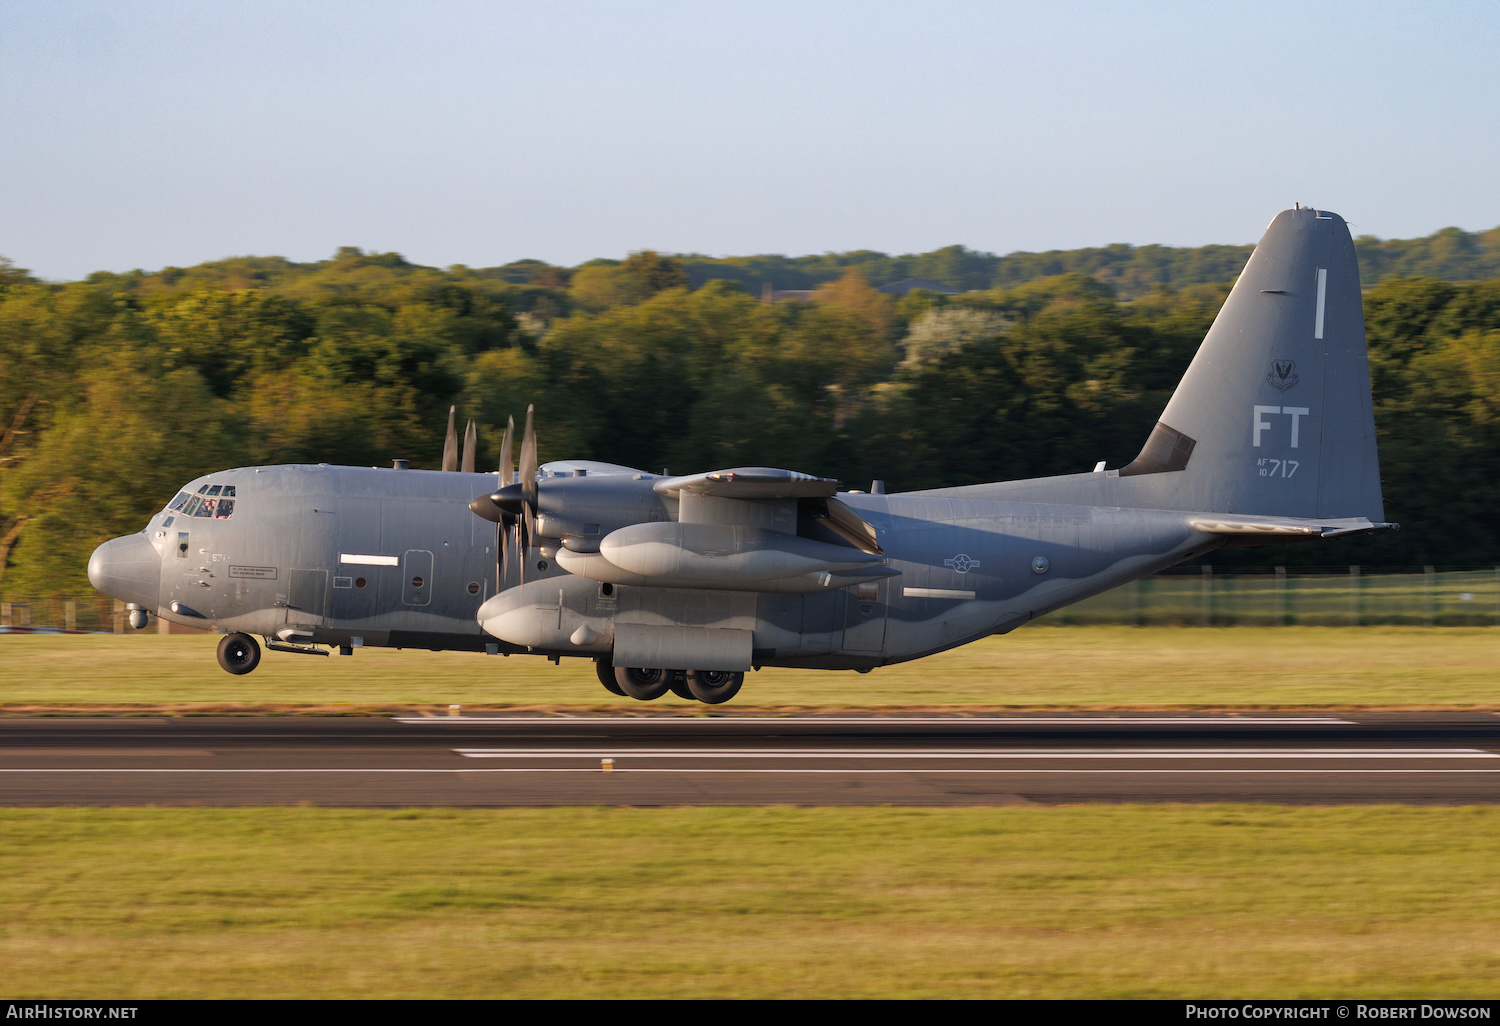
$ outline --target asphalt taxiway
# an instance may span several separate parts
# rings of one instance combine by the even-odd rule
[[[493,716],[381,718],[226,717],[0,718],[0,805],[191,805],[486,806],[742,804],[961,805],[1103,801],[1263,801],[1305,803],[1489,803],[1500,801],[1500,716],[1488,713],[1356,713],[1325,715],[1163,715],[1107,714],[982,716]]]

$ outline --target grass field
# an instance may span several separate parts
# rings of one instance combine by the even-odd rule
[[[1035,626],[925,659],[864,673],[768,669],[749,675],[742,693],[728,709],[836,706],[1369,706],[1500,706],[1500,631],[1492,628],[1058,627]],[[708,708],[669,697],[650,705],[610,696],[598,685],[588,660],[565,660],[557,667],[540,658],[365,649],[350,657],[319,658],[267,652],[255,673],[236,678],[217,667],[212,636],[0,635],[0,711],[93,704],[116,707],[134,705],[335,708],[351,711],[406,707],[562,706],[640,711],[671,706],[707,713]]]
[[[597,809],[458,811],[68,809],[0,811],[1,976],[8,991],[39,997],[599,997],[632,996],[846,997],[1493,996],[1500,968],[1499,808],[1090,806],[975,809]]]
[[[0,976],[9,991],[39,997],[1204,997],[1491,997],[1500,971],[1500,807],[1427,808],[1122,805],[964,809],[762,808],[444,810],[77,808],[0,810]],[[732,710],[824,707],[1500,706],[1500,632],[1479,628],[1193,628],[1037,627],[871,675],[768,670],[752,676]],[[518,707],[710,710],[669,698],[649,706],[605,695],[586,662],[372,650],[326,660],[269,653],[254,675],[234,678],[216,667],[213,637],[138,636],[0,636],[0,711],[148,708],[370,712],[393,707]]]

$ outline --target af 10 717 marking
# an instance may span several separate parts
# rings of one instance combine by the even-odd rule
[[[1300,466],[1300,461],[1260,458],[1257,462],[1260,476],[1274,478],[1278,477],[1287,478],[1293,477]]]
[[[673,692],[713,704],[733,697],[751,667],[790,666],[867,671],[1008,632],[1039,615],[1224,546],[1340,536],[1392,527],[1383,518],[1357,264],[1348,229],[1339,216],[1300,208],[1281,212],[1269,226],[1138,457],[1121,469],[894,494],[842,490],[832,478],[754,466],[676,477],[588,460],[537,464],[535,428],[528,410],[517,473],[508,428],[497,474],[474,473],[472,424],[460,457],[451,419],[443,472],[302,465],[234,469],[192,481],[142,532],[100,545],[88,567],[95,587],[130,604],[132,625],[144,626],[147,614],[225,633],[219,660],[231,673],[252,670],[260,658],[257,634],[274,650],[323,654],[371,645],[592,658],[607,689],[642,700]],[[1288,407],[1283,395],[1295,387],[1319,402]]]

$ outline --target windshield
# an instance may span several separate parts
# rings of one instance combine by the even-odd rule
[[[177,512],[186,517],[197,517],[217,519],[228,519],[232,517],[236,503],[236,485],[204,484],[198,489],[196,495],[184,491],[179,493],[167,507],[168,512]]]

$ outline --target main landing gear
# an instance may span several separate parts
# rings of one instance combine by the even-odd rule
[[[708,704],[720,704],[728,701],[737,695],[744,682],[744,673],[739,671],[710,671],[696,670],[686,672],[687,688],[693,697],[699,701]]]
[[[602,686],[612,694],[622,697],[627,696],[621,688],[616,679],[614,666],[608,659],[600,658],[595,661],[597,676]]]
[[[224,637],[218,645],[217,654],[218,661],[222,668],[228,672],[237,675],[249,673],[258,665],[261,655],[260,647],[252,636],[241,633],[232,633]]]
[[[596,673],[602,685],[611,693],[644,701],[655,700],[670,692],[686,700],[694,700],[709,704],[721,704],[735,697],[743,684],[745,673],[736,671],[669,670],[658,668],[638,668],[616,667],[607,659],[596,659]]]

